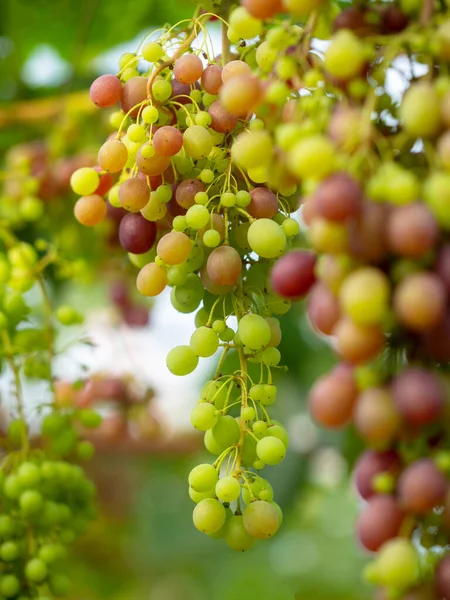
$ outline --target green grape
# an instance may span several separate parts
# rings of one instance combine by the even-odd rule
[[[227,327],[224,332],[222,332],[219,336],[222,341],[226,342],[230,342],[233,340],[235,333],[233,329],[229,327]]]
[[[242,208],[245,208],[250,204],[251,200],[251,196],[249,192],[245,190],[239,190],[236,194],[236,205]]]
[[[418,553],[412,542],[403,538],[395,538],[388,541],[380,548],[376,562],[376,567],[380,581],[386,586],[399,589],[405,589],[416,583],[420,575],[420,561]]]
[[[243,7],[235,8],[230,15],[229,22],[230,28],[235,36],[244,39],[251,39],[261,34],[263,29],[263,24],[261,20],[255,18]]]
[[[281,107],[285,104],[290,94],[290,90],[288,86],[284,82],[280,81],[276,81],[270,84],[266,92],[266,100],[270,103]]]
[[[91,409],[83,409],[78,412],[78,417],[82,425],[87,428],[92,429],[99,427],[102,422],[102,418],[95,410]]]
[[[195,327],[199,327],[204,326],[208,323],[209,316],[209,312],[204,308],[203,307],[196,313],[195,318]]]
[[[11,598],[17,595],[20,590],[20,582],[17,576],[11,574],[7,574],[1,576],[0,583],[0,593],[6,598]]]
[[[60,544],[54,543],[49,543],[51,544],[46,544],[41,547],[37,556],[48,565],[51,565],[65,558],[67,554],[66,548]]]
[[[226,511],[223,505],[218,500],[211,498],[207,498],[200,501],[195,507],[193,513],[193,521],[196,528],[203,533],[210,534],[216,533],[224,525],[226,518]]]
[[[30,583],[42,583],[46,579],[48,575],[48,571],[46,563],[42,560],[38,558],[33,558],[26,563],[25,568],[25,575],[27,579]]]
[[[173,229],[176,231],[184,232],[188,227],[187,221],[185,216],[179,215],[174,219],[173,224]]]
[[[167,269],[167,280],[169,285],[174,286],[181,286],[186,282],[188,275],[187,270],[181,265],[176,265]]]
[[[232,158],[238,165],[246,169],[269,164],[272,158],[273,152],[273,142],[270,134],[266,131],[252,131],[239,134],[232,147]]]
[[[390,292],[390,286],[389,281],[385,274],[379,269],[372,267],[362,267],[349,274],[345,279],[339,291],[339,300],[344,313],[348,315],[353,321],[359,325],[366,326],[381,324],[386,317],[389,308]]]
[[[6,477],[3,487],[3,492],[6,497],[12,500],[18,499],[23,489],[18,476],[14,474],[11,474]]]
[[[172,87],[169,81],[163,80],[156,80],[152,85],[152,94],[155,100],[159,102],[163,102],[169,99],[172,94]]]
[[[325,53],[324,62],[325,69],[333,76],[339,79],[347,80],[359,75],[362,71],[367,58],[366,50],[364,45],[358,37],[349,29],[342,29],[335,34],[328,49]]]
[[[253,538],[260,539],[267,539],[273,536],[278,531],[280,523],[277,510],[269,503],[264,501],[259,500],[248,504],[243,513],[243,524],[246,530]]]
[[[73,191],[80,196],[87,196],[93,194],[99,185],[99,173],[92,168],[88,167],[83,167],[78,169],[71,175],[70,184]]]
[[[8,515],[2,514],[4,515],[0,515],[0,539],[8,539],[12,537],[16,534],[17,527],[15,521]]]
[[[119,66],[121,70],[122,70],[130,66],[130,64],[136,64],[136,54],[134,53],[125,53],[123,54],[122,54],[119,60]]]
[[[424,183],[423,190],[423,195],[427,204],[440,226],[446,231],[450,231],[450,174],[441,172],[435,172],[428,177]]]
[[[191,273],[187,275],[186,280],[183,284],[176,286],[173,290],[174,297],[179,304],[187,309],[191,312],[197,308],[204,296],[204,288],[200,278],[195,274]],[[186,263],[184,263],[181,268],[186,268]]]
[[[261,354],[261,359],[264,364],[268,366],[274,366],[278,365],[281,359],[281,354],[278,348],[270,347],[263,350]]]
[[[228,546],[232,549],[239,552],[243,552],[251,548],[255,544],[255,539],[246,530],[243,523],[243,515],[236,515],[231,517],[227,524],[224,538]]]
[[[201,402],[192,409],[191,415],[191,422],[193,426],[197,429],[201,431],[206,431],[212,428],[216,424],[217,420],[216,410],[215,406],[209,403],[205,402]]]
[[[206,431],[204,437],[204,444],[206,449],[212,454],[218,456],[220,455],[224,448],[217,443],[212,434],[212,429]]]
[[[64,305],[66,306],[61,306],[56,309],[55,315],[59,322],[64,325],[69,326],[83,323],[84,319],[82,314],[74,308],[70,306]]]
[[[157,122],[159,118],[159,112],[157,108],[153,106],[148,106],[143,109],[141,116],[144,122],[148,124],[153,124]]]
[[[50,589],[51,593],[58,597],[62,596],[66,596],[70,591],[71,585],[69,578],[65,575],[61,573],[56,573],[51,575],[50,575],[48,584]]]
[[[209,197],[207,193],[205,192],[197,192],[194,197],[195,203],[201,205],[205,206],[207,205],[209,201]]]
[[[256,450],[258,458],[266,464],[271,465],[276,465],[283,461],[286,455],[286,448],[282,441],[276,437],[270,436],[261,438],[258,442]]]
[[[241,340],[244,345],[253,350],[259,350],[268,344],[271,336],[270,327],[263,317],[254,314],[245,315],[239,322],[238,331]]]
[[[258,45],[256,52],[256,61],[258,66],[263,72],[268,73],[272,72],[273,67],[278,56],[278,51],[270,45],[268,41],[265,41]]]
[[[282,254],[286,245],[286,237],[282,228],[274,221],[270,219],[264,218],[254,221],[249,227],[247,236],[249,245],[255,253],[264,258],[276,258]]]
[[[203,183],[208,184],[212,183],[214,181],[215,177],[214,173],[215,172],[210,169],[203,169],[200,174],[200,179]]]
[[[8,562],[14,561],[18,557],[20,553],[18,544],[12,541],[8,541],[1,544],[0,549],[0,557],[3,561]]]
[[[192,335],[190,341],[190,346],[197,355],[201,357],[209,357],[216,353],[219,346],[219,340],[217,335],[210,327],[198,327]]]
[[[209,402],[214,402],[217,409],[220,410],[223,408],[226,399],[228,386],[224,385],[223,381],[209,380],[203,386],[200,394],[201,398]]]
[[[211,465],[207,464],[202,464],[195,467],[190,473],[188,478],[190,487],[199,492],[204,492],[213,488],[214,488],[218,480],[218,473],[216,469]]]
[[[211,116],[208,112],[204,111],[200,111],[196,114],[195,119],[195,124],[203,127],[207,127],[211,124],[212,120]],[[199,100],[200,101],[201,99],[201,95]]]
[[[258,420],[253,423],[252,429],[254,433],[258,436],[262,436],[262,435],[266,430],[268,426],[266,422],[261,420]]]
[[[236,203],[236,196],[235,194],[230,192],[226,192],[221,195],[220,200],[221,205],[227,207],[233,207]]]
[[[183,263],[190,272],[197,271],[203,265],[205,258],[204,253],[202,249],[197,243],[192,246],[190,257]]]
[[[212,436],[216,443],[224,450],[230,446],[238,442],[240,437],[240,429],[238,424],[234,418],[228,414],[224,416],[219,416],[217,422],[211,430]]]
[[[405,94],[400,105],[400,121],[407,133],[414,137],[433,137],[438,134],[442,124],[441,119],[440,100],[436,90],[431,82],[425,81],[419,81],[411,85]]]
[[[282,228],[284,232],[288,238],[292,238],[296,236],[300,231],[300,227],[299,223],[295,219],[289,218],[288,218],[284,220],[282,224]]]
[[[300,179],[309,178],[318,180],[322,180],[332,173],[336,168],[336,151],[332,143],[325,137],[321,135],[313,135],[304,138],[296,143],[289,151],[287,158],[289,168],[292,174]]]
[[[281,440],[287,449],[289,443],[289,439],[287,431],[280,425],[274,421],[272,421],[272,425],[269,426],[263,434],[263,437],[270,436],[275,437]]]
[[[289,310],[291,305],[290,301],[281,298],[274,293],[270,293],[267,298],[267,302],[266,304],[273,314],[280,316],[286,314]]]
[[[40,481],[41,475],[39,467],[35,464],[28,461],[21,464],[18,469],[17,474],[18,479],[20,483],[24,489],[33,487],[37,485]]]
[[[220,479],[218,481],[215,488],[216,495],[218,499],[224,502],[230,503],[236,500],[240,496],[241,486],[239,482],[236,478],[231,476],[227,476]]]
[[[43,500],[42,496],[38,491],[32,490],[25,490],[21,495],[19,499],[19,503],[21,510],[22,514],[26,516],[30,516],[35,514],[40,511],[43,505]]]
[[[189,208],[186,214],[186,219],[188,226],[195,230],[201,229],[207,225],[210,219],[210,214],[207,208],[199,204],[195,204],[195,205]]]
[[[254,500],[261,499],[260,494],[264,491],[265,500],[269,501],[273,500],[273,489],[271,485],[268,481],[261,477],[255,475],[255,478],[248,487],[242,487],[242,496],[243,500],[246,504],[250,504]]]
[[[143,46],[142,51],[142,55],[145,60],[149,62],[154,63],[161,59],[164,55],[164,51],[160,44],[156,42],[148,42]]]
[[[166,363],[169,370],[173,375],[182,376],[187,375],[194,371],[198,364],[198,358],[190,346],[185,346],[181,345],[170,350],[167,356]]]
[[[249,422],[254,420],[256,416],[256,412],[254,408],[250,406],[247,406],[241,410],[241,416],[244,421]]]
[[[160,185],[155,191],[155,197],[157,198],[158,202],[165,203],[169,202],[171,200],[172,196],[172,191],[171,186],[167,185]]]
[[[215,248],[219,245],[221,241],[221,237],[219,232],[217,230],[213,229],[208,229],[203,235],[203,243],[209,248]]]
[[[91,460],[95,454],[95,446],[90,442],[86,440],[78,442],[76,449],[76,453],[79,459],[86,461]]]
[[[191,487],[189,487],[189,496],[191,500],[197,504],[202,500],[206,498],[215,498],[215,489],[213,488],[210,490],[203,492],[198,492]]]
[[[211,151],[213,146],[213,141],[209,132],[207,129],[199,125],[192,125],[185,130],[183,136],[183,146],[185,151],[188,156],[196,160],[207,157]]]

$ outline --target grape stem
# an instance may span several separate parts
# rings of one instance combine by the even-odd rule
[[[20,370],[15,361],[13,348],[10,337],[7,331],[3,329],[2,334],[2,340],[5,350],[5,355],[9,366],[13,375],[14,380],[15,392],[17,403],[17,408],[19,417],[25,425],[26,424],[22,395],[22,388],[20,376]],[[26,429],[23,429],[21,443],[26,454],[29,448],[29,441],[26,433]]]

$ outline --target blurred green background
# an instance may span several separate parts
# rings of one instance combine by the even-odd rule
[[[286,519],[276,539],[258,545],[246,554],[234,554],[223,542],[209,539],[196,531],[191,522],[192,505],[187,493],[187,475],[191,467],[208,459],[197,437],[185,444],[130,449],[103,447],[90,469],[99,486],[100,519],[75,549],[73,560],[74,600],[292,600],[332,599],[361,600],[372,597],[372,591],[363,585],[360,573],[366,558],[357,547],[352,530],[358,506],[348,474],[360,444],[352,433],[330,434],[316,429],[306,414],[306,393],[313,380],[334,363],[329,348],[312,334],[300,304],[283,318],[282,357],[290,372],[277,383],[280,387],[275,417],[286,423],[292,441],[285,463],[267,472]],[[105,136],[105,119],[86,103],[86,91],[94,76],[113,71],[121,53],[134,50],[145,34],[166,22],[175,22],[190,15],[195,3],[185,0],[151,0],[132,2],[121,0],[0,0],[0,161],[15,144],[33,140],[49,139],[53,153],[72,153],[97,147]],[[100,285],[83,289],[84,307],[101,307],[105,296]]]

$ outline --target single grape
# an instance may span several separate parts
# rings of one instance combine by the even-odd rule
[[[226,526],[225,536],[225,541],[230,548],[239,552],[243,552],[251,548],[255,542],[255,538],[249,534],[244,526],[242,515],[235,515],[231,517]]]
[[[203,533],[210,534],[216,533],[224,524],[226,519],[226,512],[224,507],[218,500],[211,498],[207,498],[202,500],[195,506],[193,514],[193,521],[196,528]]]
[[[208,357],[213,355],[217,351],[219,344],[219,340],[217,335],[210,327],[198,327],[192,335],[190,341],[190,346],[199,357]]]
[[[216,485],[215,490],[217,496],[220,501],[229,503],[236,500],[240,496],[241,486],[239,482],[236,478],[231,476],[227,476],[219,479]]]
[[[201,431],[206,431],[212,428],[216,424],[218,416],[216,414],[216,407],[212,404],[205,402],[201,402],[194,407],[191,413],[191,422],[193,426],[197,429]]]
[[[169,370],[172,374],[179,376],[187,375],[194,371],[198,364],[198,358],[197,356],[190,346],[178,346],[169,351],[167,356],[166,363]]]
[[[258,500],[247,505],[243,513],[243,524],[246,530],[253,538],[260,539],[267,539],[273,536],[278,530],[280,524],[277,510],[268,502]]]
[[[249,245],[255,253],[264,258],[276,258],[282,254],[286,245],[286,237],[282,228],[274,221],[265,218],[256,220],[250,225],[247,236]]]
[[[195,467],[192,470],[189,475],[189,485],[194,489],[199,492],[204,492],[211,489],[215,487],[218,481],[218,473],[216,469],[211,465],[207,464],[202,464]]]
[[[269,465],[277,465],[284,460],[286,453],[286,448],[282,441],[278,438],[269,435],[258,441],[256,451],[259,459]]]

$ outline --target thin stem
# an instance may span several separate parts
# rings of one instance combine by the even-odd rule
[[[15,392],[17,403],[17,407],[19,418],[26,424],[24,409],[22,394],[22,387],[20,375],[20,369],[14,359],[14,352],[10,337],[7,331],[3,329],[2,334],[2,340],[5,350],[5,355],[9,366],[13,375],[14,380]],[[24,428],[22,435],[22,443],[23,449],[27,452],[29,448],[29,442],[26,431]]]
[[[222,22],[221,28],[222,46],[222,65],[225,66],[231,60],[230,43],[227,33],[228,31],[228,27],[226,23]]]

